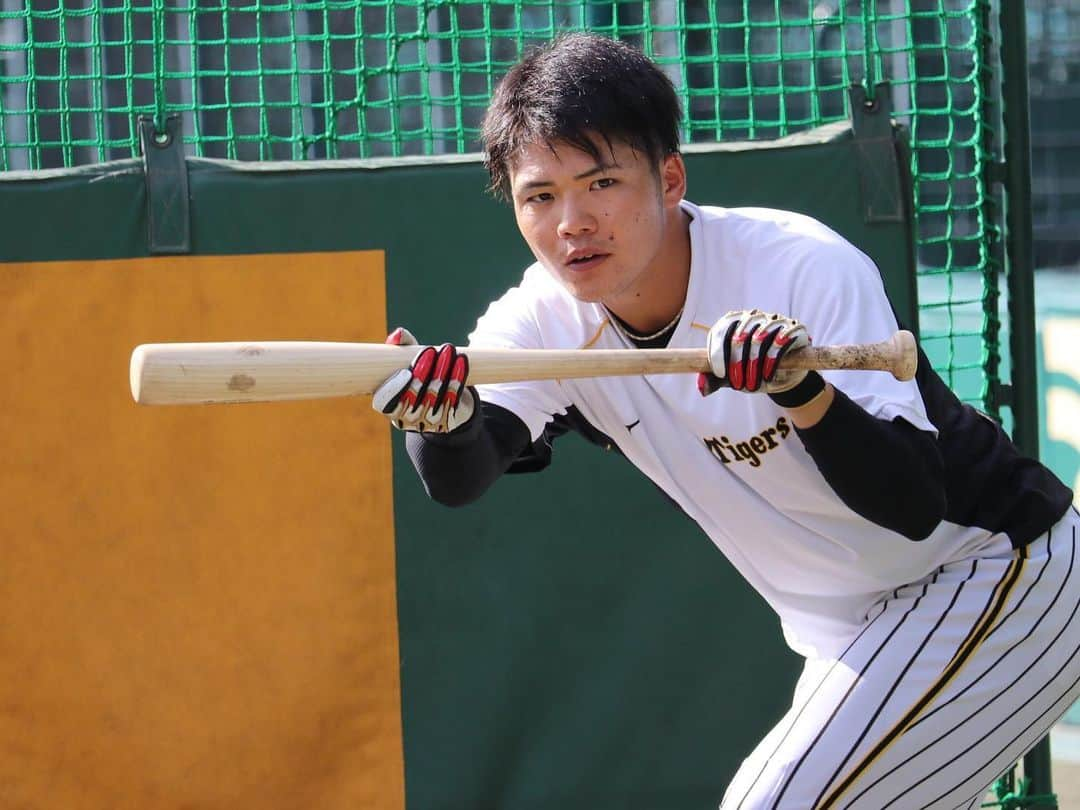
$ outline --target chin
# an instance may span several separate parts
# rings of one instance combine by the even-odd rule
[[[584,303],[602,303],[606,296],[604,292],[591,288],[573,284],[560,280],[563,286],[575,299]]]
[[[590,285],[584,285],[576,283],[574,279],[569,279],[562,273],[553,271],[547,267],[549,274],[572,296],[579,301],[586,303],[601,303],[605,296],[603,291],[597,289]]]
[[[583,290],[576,289],[570,285],[564,285],[570,294],[576,299],[584,303],[601,303],[605,297],[599,293]]]

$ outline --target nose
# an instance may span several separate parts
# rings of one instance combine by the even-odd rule
[[[563,198],[558,229],[559,235],[564,238],[568,238],[583,234],[587,234],[595,232],[597,228],[597,220],[584,203],[573,195],[567,195]]]

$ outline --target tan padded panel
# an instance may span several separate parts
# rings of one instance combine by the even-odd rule
[[[0,265],[0,351],[5,352],[0,403],[0,806],[14,810],[377,808],[404,807],[389,428],[364,399],[229,406],[139,407],[128,390],[128,358],[137,342],[284,339],[381,341],[386,334],[383,254],[375,252],[251,256],[195,257]]]

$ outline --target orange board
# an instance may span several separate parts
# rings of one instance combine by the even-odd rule
[[[127,382],[130,351],[141,342],[288,339],[381,341],[386,333],[383,253],[376,251],[249,256],[185,257],[0,265],[0,339],[5,380],[0,392],[0,713],[0,805],[24,810],[171,809],[404,808],[389,427],[362,399],[226,406],[140,407],[132,402]]]

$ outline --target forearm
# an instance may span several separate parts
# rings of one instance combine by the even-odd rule
[[[529,443],[529,432],[523,422],[507,410],[481,402],[471,420],[458,430],[448,434],[408,432],[406,436],[406,449],[431,499],[448,506],[461,506],[475,501],[504,473]]]
[[[902,420],[886,421],[872,416],[839,391],[828,385],[821,394],[800,408],[792,408],[789,413],[805,448],[832,489],[848,507],[865,518],[914,540],[926,538],[941,521],[946,509],[943,463],[934,437]]]

